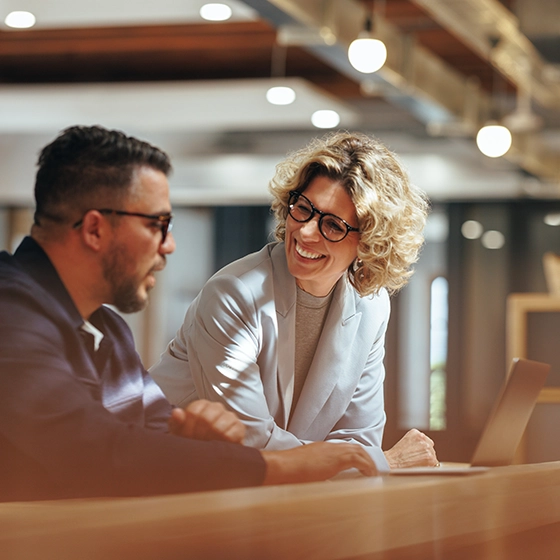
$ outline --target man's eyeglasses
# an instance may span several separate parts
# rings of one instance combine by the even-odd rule
[[[114,214],[122,216],[131,216],[140,217],[152,220],[157,221],[162,234],[162,245],[165,241],[168,233],[172,228],[172,214],[168,213],[160,215],[154,215],[110,209],[95,209],[102,214]],[[83,221],[83,217],[72,226],[74,228],[80,227]]]
[[[351,226],[344,220],[336,215],[324,212],[315,208],[311,201],[299,191],[291,191],[288,203],[288,211],[291,217],[296,221],[302,223],[310,221],[316,213],[320,216],[318,223],[320,232],[326,240],[333,242],[340,242],[352,231],[359,232],[359,229]]]

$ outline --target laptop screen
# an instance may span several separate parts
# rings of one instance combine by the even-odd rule
[[[471,460],[471,466],[500,466],[509,465],[513,462],[516,450],[520,442],[550,368],[549,364],[519,358],[515,358],[512,363],[510,371],[495,402],[493,409],[489,416]]]

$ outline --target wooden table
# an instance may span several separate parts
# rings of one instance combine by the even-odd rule
[[[496,468],[482,474],[467,476],[434,476],[358,478],[307,484],[199,493],[149,498],[82,500],[0,504],[0,559],[5,560],[134,560],[153,559],[256,560],[279,559],[294,560],[365,559],[470,559],[539,560],[560,558],[560,462]]]

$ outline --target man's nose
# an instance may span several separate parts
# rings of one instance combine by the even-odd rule
[[[176,243],[174,239],[173,234],[172,232],[168,232],[164,242],[160,246],[160,253],[163,254],[170,254],[174,252],[176,247]]]

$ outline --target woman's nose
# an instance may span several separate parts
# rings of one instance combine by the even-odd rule
[[[319,221],[318,216],[313,216],[309,221],[302,224],[300,228],[300,233],[308,238],[314,238],[320,236],[319,225]]]

